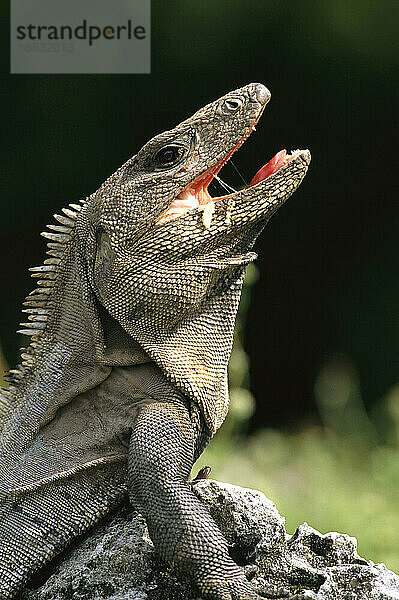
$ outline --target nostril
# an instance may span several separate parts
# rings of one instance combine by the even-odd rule
[[[261,104],[265,104],[269,101],[271,97],[271,93],[270,92],[263,84],[258,83],[256,84],[255,85],[255,93],[257,101]]]

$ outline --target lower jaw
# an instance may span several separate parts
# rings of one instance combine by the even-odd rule
[[[208,187],[213,178],[224,164],[224,161],[219,168],[212,167],[206,172],[202,174],[195,180],[188,185],[175,199],[164,214],[158,219],[157,224],[161,224],[180,217],[190,211],[210,203],[214,203],[220,200],[234,197],[236,193],[229,194],[224,196],[215,197],[211,197],[208,191]],[[246,190],[269,178],[301,153],[301,151],[297,150],[288,154],[285,149],[279,152],[255,174]]]

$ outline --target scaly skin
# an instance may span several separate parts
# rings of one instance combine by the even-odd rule
[[[204,598],[219,600],[253,600],[259,597],[241,570],[229,557],[226,541],[207,511],[191,492],[190,473],[193,464],[223,420],[228,409],[227,368],[245,266],[257,256],[250,250],[269,218],[297,188],[305,174],[311,157],[306,150],[278,162],[279,170],[263,168],[249,188],[212,201],[205,189],[215,173],[250,133],[271,95],[262,84],[249,84],[209,104],[174,129],[154,137],[95,192],[79,205],[70,205],[44,235],[50,239],[45,265],[33,269],[33,277],[39,277],[38,287],[25,301],[29,318],[22,331],[32,338],[22,357],[22,364],[11,372],[11,388],[0,392],[0,600],[12,600],[33,573],[128,496],[145,516],[154,545],[165,562],[192,576]]]

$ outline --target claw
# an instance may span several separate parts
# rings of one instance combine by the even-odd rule
[[[201,480],[206,479],[208,478],[211,472],[211,467],[209,466],[204,466],[204,467],[200,469],[196,476],[192,481],[192,484],[194,484]]]
[[[209,575],[197,583],[199,588],[207,600],[262,600],[253,587],[247,580],[242,572],[232,576],[220,574],[214,575]]]
[[[259,600],[263,600],[266,598],[270,600],[315,600],[316,597],[313,592],[309,591],[301,592],[293,595],[285,588],[278,588],[272,585],[265,585],[261,586],[255,585],[256,592],[259,594]]]
[[[270,595],[260,596],[260,600],[267,598],[271,600],[314,600],[316,596],[307,594],[306,592],[292,595],[289,595],[289,593],[285,593],[281,592],[278,596],[274,595]],[[283,595],[280,594],[283,593]]]

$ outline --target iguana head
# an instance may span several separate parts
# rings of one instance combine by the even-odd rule
[[[156,136],[147,143],[94,193],[82,211],[87,217],[82,232],[91,283],[102,305],[162,368],[177,386],[201,404],[210,428],[217,429],[226,412],[226,370],[245,265],[257,256],[250,251],[257,236],[273,213],[296,189],[306,173],[310,160],[309,151],[280,152],[258,171],[247,188],[215,199],[210,196],[207,187],[225,163],[250,135],[270,98],[270,93],[262,84],[254,83],[233,91],[206,106],[173,129]]]
[[[309,151],[280,152],[258,171],[248,187],[238,192],[215,198],[208,193],[209,184],[225,163],[250,135],[270,98],[270,93],[262,84],[250,84],[226,95],[201,109],[174,129],[155,136],[100,187],[90,200],[87,209],[89,216],[93,242],[87,251],[93,285],[107,307],[118,306],[118,298],[124,297],[123,313],[130,312],[130,318],[134,320],[138,308],[145,314],[146,321],[169,331],[208,291],[207,279],[214,268],[220,271],[252,261],[254,255],[245,255],[259,231],[274,212],[295,190],[306,172],[310,159]],[[183,267],[184,276],[172,286],[169,279],[178,267]],[[206,275],[201,293],[198,269],[190,270],[190,265],[204,267]],[[141,295],[140,306],[132,310],[136,294]],[[180,285],[190,293],[181,293]],[[153,303],[153,295],[160,297]],[[170,301],[165,298],[169,291]]]

